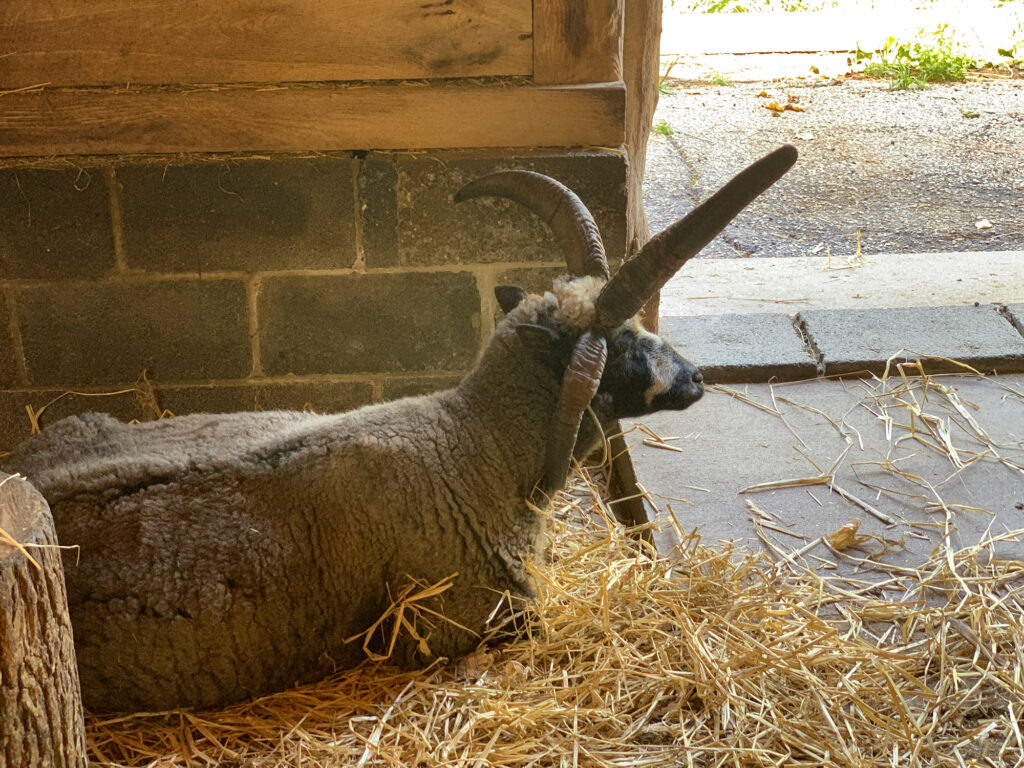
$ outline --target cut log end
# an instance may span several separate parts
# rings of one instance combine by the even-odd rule
[[[42,496],[24,479],[0,473],[0,649],[0,766],[50,766],[76,768],[87,766],[83,712],[61,558],[50,510]]]

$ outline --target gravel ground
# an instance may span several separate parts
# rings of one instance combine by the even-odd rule
[[[859,230],[864,253],[1024,250],[1024,80],[975,80],[960,84],[934,85],[923,91],[889,91],[886,82],[842,78],[833,80],[747,82],[722,87],[701,82],[669,81],[675,92],[661,97],[654,123],[665,121],[674,132],[669,137],[651,133],[644,196],[652,231],[659,231],[704,199],[742,167],[781,143],[794,143],[802,153],[797,165],[704,251],[707,258],[825,255],[826,245],[835,256],[853,254]],[[804,110],[775,113],[763,105],[770,102],[792,103]],[[979,229],[975,222],[990,221],[991,228]]]

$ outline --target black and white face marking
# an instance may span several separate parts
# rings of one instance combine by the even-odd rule
[[[613,397],[615,418],[635,417],[661,410],[681,410],[687,408],[703,396],[703,376],[694,365],[682,357],[664,340],[640,327],[634,320],[619,328],[609,339],[609,356],[600,389]]]
[[[609,400],[612,419],[641,416],[661,410],[681,410],[687,408],[703,396],[702,375],[696,367],[677,353],[666,341],[642,328],[637,319],[625,323],[609,337],[608,359],[597,396],[605,406],[601,408],[602,415],[607,416]],[[563,374],[575,341],[562,322],[555,322],[554,317],[537,317],[538,325],[523,325],[516,329],[522,343],[558,377]],[[528,296],[523,289],[513,286],[496,286],[495,294],[502,309],[507,315]]]

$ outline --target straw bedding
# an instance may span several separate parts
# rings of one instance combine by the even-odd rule
[[[517,639],[417,672],[398,672],[376,661],[321,682],[215,712],[146,713],[107,719],[87,717],[90,757],[97,764],[115,766],[442,766],[1024,766],[1024,561],[1005,558],[1006,542],[1020,542],[1023,530],[990,535],[974,547],[956,550],[950,535],[915,569],[859,559],[845,550],[863,540],[854,522],[820,541],[840,557],[881,570],[870,581],[802,567],[801,549],[788,551],[767,536],[774,528],[751,501],[752,519],[770,554],[757,554],[725,546],[709,547],[675,525],[681,545],[664,557],[611,523],[596,470],[578,475],[556,500],[549,521],[551,552],[547,563],[534,569],[540,596],[516,620]],[[887,427],[891,447],[908,440],[948,457],[953,466],[993,460],[1024,473],[1003,454],[951,388],[901,364],[898,377],[884,376],[870,401]],[[416,600],[446,588],[443,583],[418,587],[389,612],[415,622],[438,620],[418,608]],[[920,501],[952,522],[952,511],[936,496]],[[976,447],[954,446],[951,430]]]
[[[91,758],[101,763],[134,765],[357,766],[720,766],[1013,765],[1024,757],[1020,720],[1024,705],[1023,563],[989,557],[992,541],[967,550],[939,552],[919,569],[894,574],[885,587],[818,575],[786,561],[776,565],[764,556],[705,546],[692,534],[671,555],[661,558],[611,525],[593,481],[584,476],[560,497],[552,523],[552,562],[536,570],[540,593],[520,640],[420,672],[401,673],[371,664],[323,682],[212,713],[178,712],[89,721]],[[882,599],[896,587],[902,590],[901,600]]]

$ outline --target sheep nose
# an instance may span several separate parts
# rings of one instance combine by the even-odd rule
[[[702,383],[703,379],[703,374],[699,371],[695,371],[692,376],[692,381],[695,383]]]

